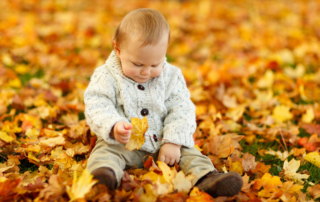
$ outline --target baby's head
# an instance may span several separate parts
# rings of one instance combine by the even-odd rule
[[[118,27],[113,38],[113,47],[117,55],[120,59],[123,72],[128,77],[139,83],[144,83],[153,78],[159,76],[162,70],[170,37],[170,28],[165,18],[159,11],[152,9],[137,9],[126,15]]]

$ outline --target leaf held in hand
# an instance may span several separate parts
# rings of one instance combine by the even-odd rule
[[[125,149],[129,150],[131,151],[135,149],[139,150],[141,148],[145,141],[144,133],[148,130],[148,122],[146,117],[142,118],[144,119],[135,118],[131,118],[131,122],[132,126],[131,133],[130,141],[126,144]]]

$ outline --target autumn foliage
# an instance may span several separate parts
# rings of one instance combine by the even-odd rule
[[[0,0],[0,197],[0,201],[200,201],[319,201],[320,193],[320,31],[320,2],[316,0],[276,1],[233,0],[221,1],[200,0],[190,1],[146,1],[104,0],[84,1]],[[194,176],[184,174],[177,165],[170,167],[147,156],[142,169],[130,168],[123,177],[121,186],[113,193],[104,186],[98,185],[85,168],[88,157],[95,144],[96,138],[85,122],[83,96],[94,68],[104,63],[112,49],[111,44],[112,35],[124,15],[138,7],[150,7],[161,11],[168,21],[171,28],[171,40],[166,59],[182,70],[191,93],[191,99],[195,103],[198,126],[194,134],[195,146],[211,159],[216,168],[223,172],[235,171],[243,176],[244,185],[239,195],[232,197],[219,197],[214,199],[190,185]]]

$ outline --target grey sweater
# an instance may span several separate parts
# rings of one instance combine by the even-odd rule
[[[130,123],[131,118],[136,117],[141,119],[146,115],[148,120],[149,128],[145,134],[145,141],[141,149],[148,152],[153,153],[157,152],[164,143],[168,142],[188,147],[194,147],[193,134],[196,128],[195,111],[195,107],[190,98],[190,93],[187,87],[181,70],[165,61],[161,74],[145,83],[140,84],[125,76],[123,73],[119,59],[113,50],[105,64],[95,69],[84,95],[85,109],[85,114],[87,122],[93,132],[109,144],[121,144],[109,136],[112,128],[118,121],[125,121]]]

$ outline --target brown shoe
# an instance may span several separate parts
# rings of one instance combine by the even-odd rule
[[[92,174],[95,177],[93,178],[98,180],[98,183],[106,185],[109,189],[109,190],[113,190],[116,189],[117,185],[117,180],[114,171],[112,169],[105,167],[100,167],[102,168],[98,168],[93,171]]]
[[[238,173],[234,172],[225,173],[221,173],[217,171],[214,171],[209,173],[202,178],[197,182],[195,186],[199,188],[199,190],[205,191],[213,197],[224,196],[232,196],[237,195],[240,191],[242,187],[243,183],[243,181],[241,177]]]

